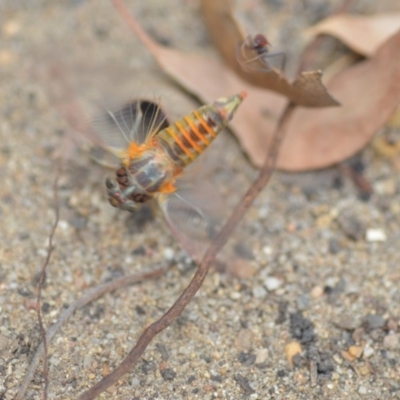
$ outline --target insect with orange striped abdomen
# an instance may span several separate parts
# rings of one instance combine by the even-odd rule
[[[197,231],[200,222],[210,239],[218,224],[218,216],[213,215],[212,198],[199,201],[189,186],[182,182],[184,169],[198,158],[230,120],[246,95],[244,92],[225,98],[220,98],[210,105],[206,105],[168,126],[157,107],[148,102],[133,102],[114,112],[109,110],[102,120],[96,120],[93,126],[95,130],[118,131],[122,144],[107,149],[118,157],[121,165],[116,172],[116,180],[107,179],[106,184],[110,203],[115,207],[129,211],[136,211],[140,204],[152,199],[157,201],[173,231],[183,246],[195,259],[199,259],[204,248],[198,251],[196,242],[201,241]]]

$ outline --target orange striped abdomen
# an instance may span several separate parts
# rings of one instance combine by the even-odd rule
[[[225,98],[219,99],[212,104],[204,106],[177,121],[173,124],[159,132],[154,139],[156,139],[169,157],[178,167],[183,168],[195,160],[211,143],[232,118],[235,111],[245,97],[245,92],[240,93],[240,94]]]

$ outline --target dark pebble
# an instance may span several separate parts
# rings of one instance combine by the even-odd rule
[[[25,232],[23,232],[19,234],[19,238],[21,241],[29,239],[30,236],[29,233]]]
[[[282,378],[286,376],[287,376],[287,374],[285,370],[278,370],[276,375],[277,375],[278,378]]]
[[[147,375],[148,373],[156,370],[157,368],[157,366],[155,362],[153,361],[144,361],[142,367],[142,372]]]
[[[238,383],[241,388],[246,394],[250,394],[254,393],[254,390],[253,390],[248,382],[248,379],[239,374],[237,374],[234,376],[234,380]]]
[[[211,373],[211,380],[217,382],[221,383],[222,381],[222,376],[218,374],[212,375]]]
[[[317,363],[317,371],[319,376],[327,377],[331,376],[330,375],[334,370],[334,366],[332,360],[331,354],[330,354],[326,352],[322,352],[320,353],[319,354],[319,360]]]
[[[167,368],[160,371],[162,376],[164,380],[172,381],[176,376],[176,372],[172,369],[171,368]]]
[[[139,305],[138,304],[135,308],[137,314],[140,315],[145,315],[146,313],[145,309]]]
[[[278,315],[276,319],[275,318],[275,322],[277,325],[281,324],[286,321],[286,315],[288,307],[288,302],[286,301],[280,301],[278,304]]]
[[[312,322],[302,316],[302,312],[290,313],[290,325],[289,329],[292,337],[296,339],[303,344],[310,343],[315,340],[316,336],[313,329],[314,329]]]
[[[347,213],[343,213],[339,215],[337,220],[341,229],[347,236],[349,238],[356,241],[360,240],[364,237],[365,233],[365,229],[363,225],[359,219],[352,215],[348,215]]]
[[[378,315],[369,314],[364,318],[363,325],[366,331],[369,331],[382,328],[384,327],[386,322],[384,318],[382,316]]]
[[[206,355],[202,355],[201,357],[206,363],[210,363],[212,362],[212,358],[211,357]]]
[[[248,366],[253,365],[256,359],[256,355],[252,353],[241,352],[238,357],[239,362],[244,365]]]
[[[46,302],[44,302],[41,307],[42,312],[44,313],[48,313],[50,310],[50,304]]]
[[[32,297],[33,295],[33,293],[25,288],[18,288],[17,290],[18,294],[24,297]]]
[[[105,307],[101,305],[96,305],[92,304],[94,305],[89,305],[83,308],[83,314],[94,320],[98,320],[104,315],[105,311]]]
[[[132,251],[132,255],[140,256],[144,256],[146,253],[146,248],[142,245],[139,246]]]

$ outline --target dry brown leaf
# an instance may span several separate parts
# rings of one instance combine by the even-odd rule
[[[238,138],[242,148],[249,156],[252,162],[257,166],[261,166],[268,151],[267,137],[273,130],[282,110],[286,103],[286,99],[282,96],[266,90],[258,88],[247,83],[240,78],[221,61],[197,54],[185,54],[173,49],[167,48],[155,42],[142,29],[135,19],[131,16],[126,14],[126,9],[121,7],[119,10],[133,31],[155,58],[162,69],[187,90],[206,103],[212,102],[217,98],[245,90],[249,94],[230,124],[230,126]],[[119,2],[115,4],[119,7]]]
[[[382,127],[390,117],[400,101],[400,36],[400,31],[388,40],[371,59],[362,62],[344,71],[329,82],[328,87],[330,92],[342,102],[343,106],[339,108],[331,108],[316,110],[301,108],[295,111],[289,123],[287,137],[282,146],[279,161],[279,168],[287,170],[302,170],[326,167],[332,164],[337,163],[349,157],[366,145],[377,131]]]
[[[347,15],[345,14],[332,16],[320,22],[306,31],[306,34],[315,36],[322,34],[330,35],[339,39],[354,51],[367,57],[372,56],[385,41],[400,29],[400,13],[392,13],[390,14],[382,14],[371,16]]]
[[[389,119],[400,99],[400,33],[389,40],[374,57],[344,71],[335,77],[328,85],[330,92],[343,103],[343,107],[332,107],[325,109],[314,109],[300,108],[295,111],[288,126],[287,138],[282,147],[277,167],[285,170],[300,171],[326,167],[348,158],[367,144],[372,137]],[[246,83],[220,62],[200,55],[184,54],[157,44],[144,32],[134,19],[123,10],[122,13],[132,29],[153,55],[161,67],[165,71],[189,91],[205,102],[210,102],[216,98],[243,90],[248,91],[248,96],[230,125],[254,165],[261,166],[267,153],[269,139],[278,118],[286,102],[283,97],[266,90],[256,88]]]
[[[321,107],[334,106],[339,104],[327,91],[321,80],[322,73],[318,71],[304,72],[292,83],[277,69],[272,69],[267,72],[256,68],[247,72],[243,69],[243,65],[238,58],[240,52],[237,47],[245,41],[247,36],[244,29],[236,19],[233,10],[233,5],[231,0],[201,0],[201,6],[202,12],[209,32],[215,45],[219,50],[223,58],[229,67],[239,76],[244,80],[258,87],[271,90],[282,94],[298,105],[309,107]],[[254,54],[248,57],[254,57]]]

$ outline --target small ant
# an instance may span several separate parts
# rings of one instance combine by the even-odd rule
[[[255,36],[250,35],[246,38],[240,47],[240,61],[238,56],[237,59],[244,69],[257,70],[261,70],[265,72],[270,72],[275,68],[270,65],[269,60],[276,59],[280,58],[279,66],[278,70],[283,70],[285,66],[286,60],[286,54],[283,52],[279,52],[269,53],[268,45],[269,47],[271,45],[264,35],[260,34],[253,35]],[[255,62],[259,62],[262,63],[264,68],[260,67],[255,67],[254,65],[249,68],[246,64],[250,64]],[[248,51],[254,51],[257,55],[251,58],[248,58]]]

